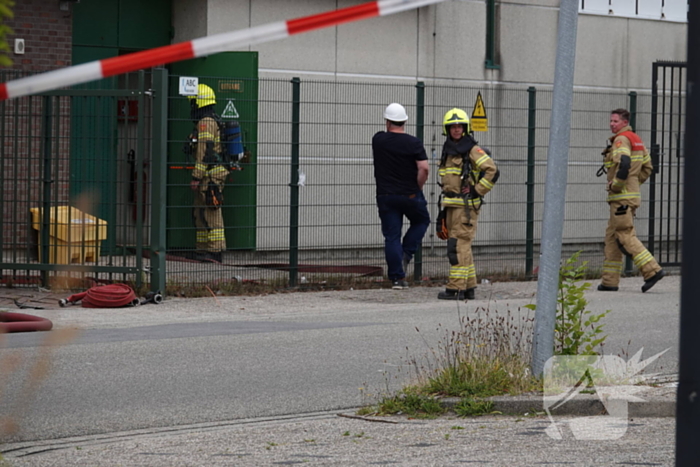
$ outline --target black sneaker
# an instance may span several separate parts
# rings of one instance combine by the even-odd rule
[[[619,290],[619,287],[615,286],[608,286],[601,284],[599,284],[597,288],[598,291],[608,291],[615,292]]]
[[[409,288],[409,286],[408,282],[403,279],[397,279],[399,280],[394,280],[392,283],[392,289],[400,290]]]
[[[643,293],[649,290],[650,289],[660,280],[666,275],[663,269],[661,270],[660,270],[653,276],[647,280],[645,282],[641,289]]]

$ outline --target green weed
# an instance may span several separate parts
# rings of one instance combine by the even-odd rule
[[[554,355],[598,355],[597,347],[602,346],[608,335],[602,335],[604,326],[600,322],[611,310],[598,314],[586,309],[588,302],[583,294],[592,286],[589,282],[582,282],[586,275],[588,262],[584,261],[578,265],[580,250],[566,260],[560,269],[559,278],[557,305],[557,312],[555,324]],[[537,305],[532,304],[526,306],[534,311]]]

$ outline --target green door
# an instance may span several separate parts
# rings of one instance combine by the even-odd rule
[[[170,94],[168,140],[167,246],[169,250],[187,249],[192,250],[195,246],[195,233],[192,215],[192,193],[189,187],[191,178],[190,174],[194,161],[183,153],[183,147],[194,125],[190,118],[190,99],[178,94],[180,77],[197,77],[200,83],[209,85],[216,94],[216,112],[225,120],[237,120],[241,126],[246,160],[241,165],[241,170],[232,171],[228,177],[224,191],[223,215],[228,250],[255,250],[257,157],[258,83],[258,52],[225,52],[202,58],[175,63],[170,66]]]
[[[72,202],[88,205],[87,212],[108,222],[108,238],[102,249],[102,253],[113,253],[119,236],[115,231],[119,227],[126,228],[126,220],[117,218],[118,191],[129,189],[118,178],[125,165],[126,152],[119,149],[119,143],[125,144],[124,132],[120,132],[119,108],[128,100],[135,100],[143,91],[139,89],[133,89],[134,93],[119,93],[119,89],[125,89],[126,78],[122,75],[75,86],[73,89],[104,90],[104,93],[94,92],[74,98],[71,102],[71,145],[70,190]],[[172,7],[171,0],[82,0],[73,6],[72,64],[76,65],[118,56],[132,52],[170,44]]]

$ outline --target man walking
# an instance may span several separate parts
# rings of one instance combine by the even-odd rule
[[[404,125],[408,118],[405,108],[397,103],[391,103],[384,111],[385,126],[386,131],[377,132],[372,139],[374,174],[376,182],[376,200],[385,243],[385,257],[388,269],[388,277],[394,289],[404,289],[409,286],[405,279],[407,266],[415,254],[430,223],[430,219],[422,189],[428,177],[429,169],[426,152],[422,143],[418,138],[405,133]],[[404,216],[409,220],[410,225],[402,240],[401,236]]]
[[[635,210],[641,205],[640,185],[646,181],[651,174],[653,169],[648,151],[639,136],[633,132],[629,124],[630,113],[625,109],[616,109],[610,113],[610,129],[613,134],[610,138],[604,156],[603,172],[607,174],[607,186],[610,217],[605,234],[603,271],[601,284],[597,287],[599,291],[617,291],[623,265],[622,261],[623,253],[631,257],[635,265],[641,272],[645,281],[642,287],[642,292],[646,292],[666,275],[652,255],[637,238],[634,223]]]

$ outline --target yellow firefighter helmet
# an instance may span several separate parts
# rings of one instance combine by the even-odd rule
[[[443,121],[443,135],[449,135],[449,126],[455,124],[459,124],[463,125],[464,131],[463,135],[471,133],[470,121],[467,114],[464,110],[457,108],[453,108],[447,112],[444,116]]]
[[[196,99],[196,103],[198,108],[202,108],[206,106],[216,104],[215,94],[212,88],[207,85],[203,84],[198,84],[197,96],[188,96],[189,99]]]

